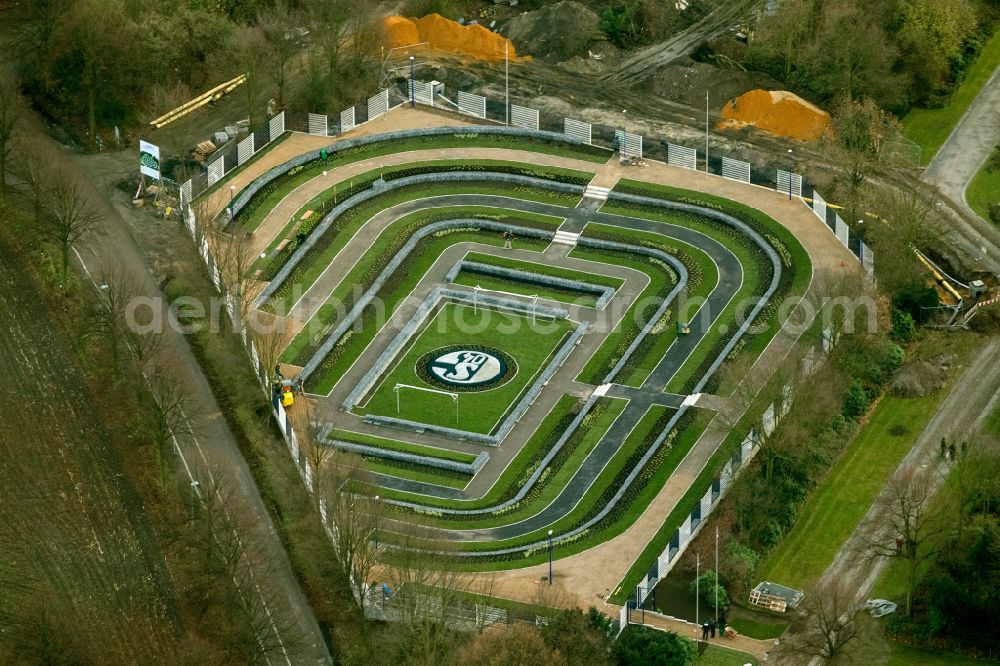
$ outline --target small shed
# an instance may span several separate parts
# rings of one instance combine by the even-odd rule
[[[804,598],[804,593],[775,583],[765,581],[758,584],[750,593],[749,600],[751,604],[757,605],[773,611],[784,612],[789,608],[795,609]]]

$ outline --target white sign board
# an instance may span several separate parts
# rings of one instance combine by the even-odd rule
[[[160,152],[158,146],[144,141],[140,140],[140,173],[156,180],[161,180],[160,165]]]

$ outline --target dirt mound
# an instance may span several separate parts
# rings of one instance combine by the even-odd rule
[[[723,120],[718,124],[719,129],[741,128],[747,126],[753,126],[776,135],[806,141],[819,140],[830,127],[830,118],[828,113],[794,94],[786,91],[770,91],[755,89],[729,101],[723,108],[721,113]]]
[[[929,360],[914,360],[901,367],[894,376],[890,384],[890,392],[894,395],[901,397],[921,397],[939,390],[945,383],[952,357],[948,356],[940,356]]]
[[[599,32],[599,18],[595,13],[580,3],[572,0],[565,0],[555,4],[546,6],[538,10],[524,13],[512,19],[506,26],[505,31],[512,41],[536,56],[559,62],[567,60],[575,56],[587,56],[590,43]]]
[[[421,18],[413,19],[397,16],[389,16],[382,21],[383,40],[386,48],[396,48],[427,42],[430,50],[483,61],[504,61],[506,45],[510,61],[522,61],[529,60],[530,56],[517,57],[515,46],[505,38],[480,25],[462,25],[436,14],[430,14]]]

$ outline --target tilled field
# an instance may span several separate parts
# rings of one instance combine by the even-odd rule
[[[119,461],[91,401],[67,338],[49,317],[38,294],[40,287],[9,245],[0,239],[0,400],[0,597],[3,607],[0,623],[12,623],[3,633],[9,644],[0,643],[0,661],[46,660],[59,654],[59,663],[164,663],[176,659],[172,645],[176,628],[168,576],[161,556],[141,515],[142,505],[122,474]]]

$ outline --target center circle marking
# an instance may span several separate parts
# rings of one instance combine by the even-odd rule
[[[420,373],[431,383],[445,386],[452,389],[465,390],[488,389],[506,383],[516,370],[513,360],[509,355],[499,350],[480,346],[452,346],[435,350],[423,356],[418,363],[418,368],[424,371]]]

